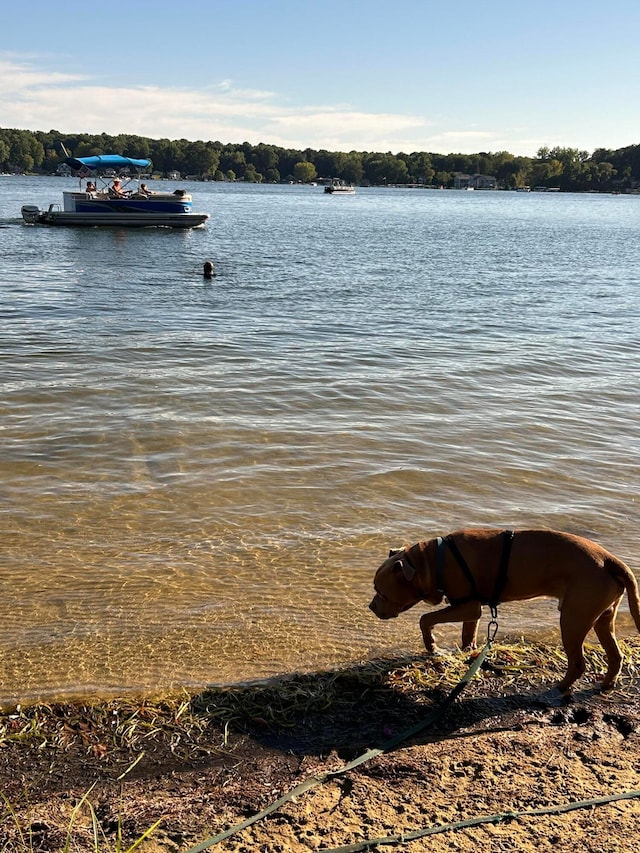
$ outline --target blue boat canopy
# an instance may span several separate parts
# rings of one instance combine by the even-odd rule
[[[136,170],[143,170],[148,169],[151,165],[151,161],[147,159],[134,159],[119,155],[98,155],[78,158],[72,157],[68,157],[64,162],[76,171],[80,171],[88,169],[94,171],[102,169],[120,170],[126,168],[132,168]]]

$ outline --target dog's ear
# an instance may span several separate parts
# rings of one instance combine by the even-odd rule
[[[405,580],[411,582],[415,575],[415,569],[409,564],[404,560],[397,560],[394,564],[394,569],[397,571],[401,571]]]
[[[392,550],[389,550],[389,555],[387,556],[391,557],[401,553],[401,550],[397,549],[398,550]]]

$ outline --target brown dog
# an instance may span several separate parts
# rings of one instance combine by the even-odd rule
[[[631,614],[640,632],[640,601],[636,579],[628,566],[594,542],[578,536],[551,530],[525,530],[514,532],[489,529],[464,529],[443,538],[417,543],[391,555],[377,570],[374,581],[376,593],[369,606],[380,619],[393,618],[421,601],[437,606],[447,599],[449,606],[421,615],[420,626],[427,651],[433,654],[435,646],[432,628],[438,623],[463,622],[462,643],[464,647],[474,647],[482,603],[497,607],[497,603],[551,596],[559,600],[561,636],[568,661],[566,676],[556,685],[564,693],[585,671],[583,642],[592,627],[606,653],[608,668],[601,685],[602,689],[612,688],[621,669],[622,657],[615,636],[615,619],[620,601],[626,589]]]

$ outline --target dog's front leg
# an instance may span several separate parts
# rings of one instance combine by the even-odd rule
[[[481,604],[476,601],[468,601],[461,604],[446,607],[438,610],[423,614],[420,620],[420,626],[426,650],[430,654],[434,654],[436,649],[432,628],[437,624],[456,622],[463,622],[463,629],[462,640],[464,648],[473,647],[476,639],[478,622],[481,615]]]
[[[462,649],[467,650],[474,650],[477,646],[477,635],[479,619],[474,619],[470,621],[464,621],[462,627],[462,637],[461,639]]]

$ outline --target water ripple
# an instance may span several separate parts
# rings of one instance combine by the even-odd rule
[[[552,526],[595,537],[639,569],[640,442],[637,393],[640,324],[637,197],[362,190],[350,199],[333,200],[310,188],[193,185],[198,206],[213,213],[207,227],[196,232],[49,229],[21,225],[15,214],[23,203],[46,204],[62,191],[59,179],[1,179],[0,218],[7,247],[0,265],[0,415],[3,567],[0,573],[2,701],[242,681],[421,647],[416,613],[382,625],[367,612],[373,570],[389,548],[466,525]],[[557,628],[555,603],[531,602],[505,607],[504,630],[516,634]],[[201,279],[202,258],[213,258],[218,275],[212,284]],[[460,630],[455,625],[441,630],[444,643],[455,644]]]

